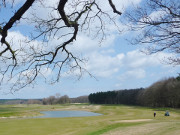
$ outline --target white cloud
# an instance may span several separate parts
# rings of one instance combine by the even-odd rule
[[[135,69],[133,70],[127,71],[126,74],[128,77],[129,78],[133,78],[131,77],[139,79],[144,78],[146,74],[145,70],[141,69]]]
[[[136,69],[134,69],[128,70],[124,73],[119,76],[118,79],[123,82],[129,82],[129,81],[142,79],[146,77],[146,71],[144,69],[138,68]]]
[[[51,75],[53,74],[53,72],[51,68],[42,68],[40,72],[41,74],[42,75],[46,78]]]
[[[108,49],[100,51],[101,54],[111,54],[115,53],[115,50],[113,49]]]
[[[41,0],[39,1],[35,1],[28,11],[22,16],[25,18],[26,18],[26,17],[34,19],[34,18],[33,14],[37,14],[35,15],[39,17],[42,19],[49,19],[51,14],[52,15],[55,17],[59,16],[58,15],[58,13],[52,8],[57,8],[59,0]]]
[[[122,65],[122,60],[124,57],[124,55],[123,54],[119,54],[113,57],[114,56],[105,55],[95,52],[89,55],[89,60],[86,67],[87,67],[87,70],[91,72],[96,76],[103,77],[112,77],[110,76],[114,74],[114,73],[118,72],[120,68]]]
[[[131,51],[126,54],[126,60],[125,60],[128,67],[132,68],[145,67],[157,66],[162,65],[162,63],[170,57],[174,56],[174,54],[170,53],[161,52],[154,54],[150,55],[146,55],[146,54],[141,52],[138,50],[133,50],[135,51]]]
[[[126,56],[127,56],[126,59],[127,65],[130,67],[135,68],[149,65],[153,65],[157,63],[156,62],[157,60],[150,56],[148,56],[137,50],[133,50],[135,51],[128,52]]]
[[[114,51],[110,53],[104,53],[105,50],[105,52],[107,51],[108,52],[110,48],[105,48],[107,49],[101,48],[98,50],[102,49],[104,51],[99,51],[95,49],[90,51],[84,55],[87,59],[88,57],[88,63],[87,61],[86,66],[82,66],[85,68],[96,77],[109,77],[111,78],[115,76],[121,76],[120,78],[125,80],[129,78],[141,79],[146,77],[146,72],[147,68],[162,67],[167,67],[167,65],[162,64],[161,61],[162,61],[166,58],[172,55],[173,54],[165,53],[161,52],[161,53],[151,55],[147,55],[137,50],[130,51],[126,53],[121,53],[117,54],[117,52],[113,52],[116,50],[112,50]],[[68,74],[68,76],[71,76],[73,74]],[[121,72],[124,71],[123,73]]]
[[[119,88],[123,85],[121,83],[117,83],[116,85],[115,83],[115,87]]]
[[[115,39],[115,35],[107,36],[107,40],[106,40],[100,44],[98,40],[99,39],[93,39],[90,37],[83,35],[78,35],[76,41],[73,42],[73,44],[68,46],[69,50],[73,51],[72,52],[85,54],[100,50],[102,50],[102,48],[106,48],[105,49],[113,45],[113,43]]]

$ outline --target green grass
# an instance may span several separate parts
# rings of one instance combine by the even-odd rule
[[[138,135],[143,134],[151,135],[152,134],[156,135],[167,134],[180,134],[180,109],[162,108],[151,108],[134,106],[116,105],[99,105],[79,104],[77,105],[73,104],[71,105],[55,105],[51,106],[35,105],[0,105],[0,135],[61,135],[88,135],[113,134],[129,134],[133,133]],[[62,118],[40,118],[37,119],[29,117],[36,115],[40,115],[39,111],[43,111],[45,110],[81,110],[95,112],[105,114],[100,116],[86,117]],[[124,122],[124,120],[138,120],[140,119],[151,119],[153,120],[146,121],[128,122]],[[169,110],[171,117],[165,117],[164,114],[165,110]],[[157,114],[157,118],[153,118],[153,113],[155,110]],[[5,116],[7,118],[1,118]]]

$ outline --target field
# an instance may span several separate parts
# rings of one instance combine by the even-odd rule
[[[145,135],[175,135],[180,134],[180,109],[162,108],[149,108],[133,106],[115,105],[101,105],[79,104],[71,104],[69,105],[55,105],[51,106],[35,105],[0,105],[0,135],[97,135],[101,134],[106,135]],[[81,110],[95,112],[104,114],[100,116],[86,117],[62,118],[31,118],[32,116],[41,115],[39,112],[45,110]],[[165,117],[164,114],[167,109],[170,113],[170,117]],[[153,115],[154,110],[157,114],[154,119]]]

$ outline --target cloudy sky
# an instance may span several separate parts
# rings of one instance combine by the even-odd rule
[[[161,52],[151,55],[146,55],[140,51],[144,48],[140,45],[135,46],[131,45],[128,40],[134,33],[125,31],[120,33],[117,32],[117,28],[112,24],[108,24],[107,36],[105,40],[99,45],[99,38],[92,38],[92,37],[82,33],[79,33],[76,40],[70,48],[74,54],[81,55],[88,60],[84,67],[94,76],[92,77],[85,72],[80,80],[75,76],[70,74],[66,74],[61,78],[60,82],[53,85],[46,84],[42,79],[37,80],[37,84],[32,87],[27,87],[16,92],[12,94],[7,94],[8,92],[5,85],[0,92],[0,98],[42,98],[59,93],[62,95],[67,95],[70,97],[75,97],[85,95],[96,92],[100,91],[104,91],[126,89],[145,87],[149,86],[156,81],[163,79],[168,77],[177,76],[180,69],[180,67],[178,66],[167,65],[164,60],[172,54],[165,52]],[[34,26],[28,26],[27,22],[22,20],[18,26],[13,28],[9,33],[9,40],[13,37],[14,41],[12,42],[17,42],[21,39],[26,39],[28,35],[28,31]],[[117,4],[117,8],[123,11],[127,10],[132,5],[132,1],[135,5],[140,4],[141,0],[123,0],[114,2]],[[32,12],[40,15],[46,17],[45,15],[48,10],[41,7],[40,8],[37,2],[33,9],[32,8],[24,15],[30,17]],[[4,20],[8,20],[9,16],[13,14],[12,11],[2,8],[0,14],[5,18],[1,18],[0,21]],[[117,18],[117,23],[121,29],[127,28],[120,22],[121,17]],[[23,3],[23,0],[15,0],[15,7],[19,7],[19,4]],[[44,75],[48,77],[52,74],[51,70],[45,70]],[[111,10],[104,0],[102,8]],[[49,4],[55,5],[57,2],[49,0],[44,3]],[[41,41],[33,41],[34,44],[40,44]],[[54,39],[53,43],[57,43]]]

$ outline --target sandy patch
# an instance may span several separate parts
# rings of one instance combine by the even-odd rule
[[[134,120],[125,120],[115,121],[118,122],[138,122],[151,121],[153,119],[136,119]]]
[[[17,118],[19,117],[11,116],[9,117],[0,117],[0,119],[12,119]]]

